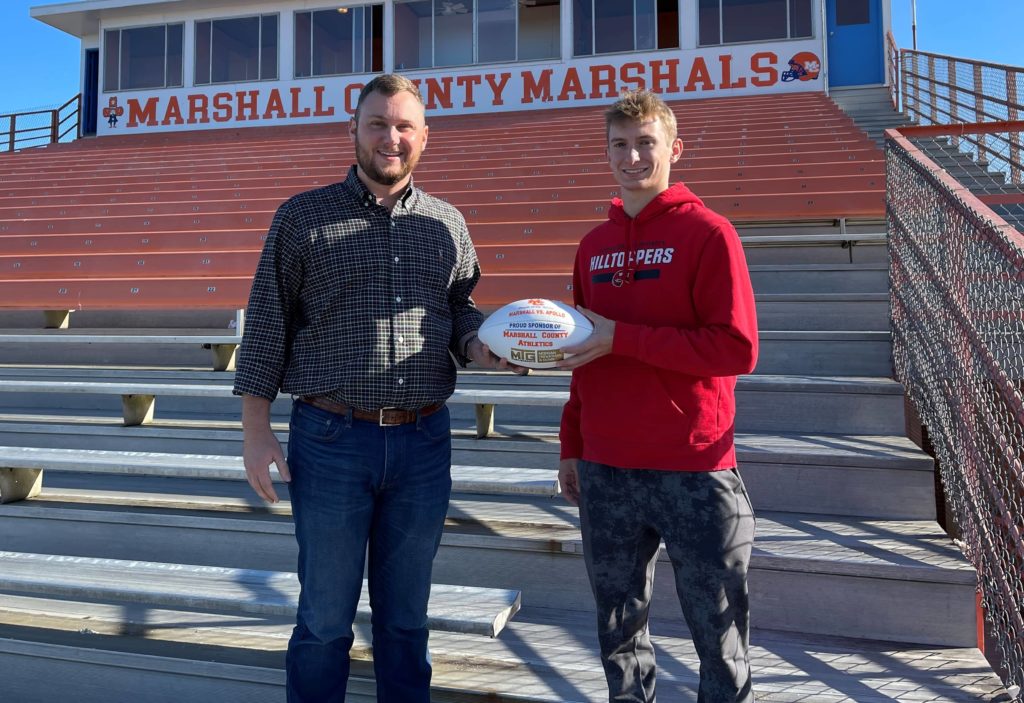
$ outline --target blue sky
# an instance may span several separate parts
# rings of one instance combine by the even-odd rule
[[[0,114],[40,107],[52,107],[62,103],[78,92],[79,50],[78,40],[31,18],[28,11],[31,6],[50,3],[44,1],[0,0],[0,32],[3,42],[0,94]],[[1024,48],[1021,43],[1021,29],[1024,25],[1024,3],[1020,0],[975,0],[965,3],[961,0],[917,0],[918,18],[918,45],[921,50],[1024,66]],[[911,0],[892,0],[893,30],[901,47],[911,46],[910,14]]]

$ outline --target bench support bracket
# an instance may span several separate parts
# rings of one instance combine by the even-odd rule
[[[155,399],[155,395],[123,395],[122,398],[124,425],[131,426],[150,424],[154,418]]]
[[[475,404],[476,424],[477,429],[476,436],[481,439],[489,437],[493,433],[494,427],[494,404]]]
[[[44,327],[48,329],[69,329],[70,316],[73,310],[43,310],[44,318]]]
[[[36,497],[41,491],[43,473],[42,469],[8,468],[0,467],[0,504],[10,503]]]
[[[211,348],[213,355],[213,365],[214,371],[234,371],[235,367],[238,345],[232,344],[213,344]]]

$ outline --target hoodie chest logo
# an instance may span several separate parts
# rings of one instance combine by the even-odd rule
[[[660,278],[661,270],[660,265],[670,264],[673,260],[675,251],[674,247],[651,247],[639,249],[628,254],[624,251],[610,252],[592,256],[589,261],[592,283],[610,283],[618,289],[635,281]]]

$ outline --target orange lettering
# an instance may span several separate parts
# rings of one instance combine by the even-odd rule
[[[703,57],[696,57],[692,66],[688,82],[684,87],[684,91],[689,92],[696,91],[698,82],[702,85],[701,90],[706,91],[714,90],[714,85],[709,70]]]
[[[263,119],[271,119],[275,112],[278,119],[283,119],[287,116],[285,112],[281,95],[278,89],[271,89],[266,108],[263,114]]]
[[[257,111],[257,102],[259,95],[258,90],[252,90],[248,91],[236,91],[237,103],[236,121],[255,120],[259,119]]]
[[[300,87],[293,87],[290,89],[291,97],[291,109],[289,117],[294,118],[308,117],[311,113],[310,109],[307,107],[299,110],[301,89]]]
[[[216,93],[213,98],[212,103],[215,111],[213,117],[214,122],[226,122],[231,120],[233,116],[232,95],[229,93]]]
[[[548,68],[541,71],[539,80],[532,71],[522,71],[523,85],[523,93],[522,104],[528,104],[536,100],[544,102],[551,100],[551,77],[553,73],[553,69]]]
[[[574,99],[583,100],[586,96],[583,90],[582,83],[576,68],[571,66],[566,70],[566,75],[563,81],[562,89],[557,99],[560,101],[568,100],[570,92],[572,91]]]
[[[637,62],[631,62],[622,65],[620,69],[621,80],[625,85],[634,87],[632,89],[644,89],[646,86],[646,81],[643,75],[646,69],[644,64]],[[635,72],[636,75],[630,75]]]
[[[719,87],[723,89],[736,89],[746,87],[746,78],[741,76],[734,82],[731,81],[732,70],[731,72],[732,55],[720,55],[719,58],[721,64],[722,74],[722,80]]]
[[[680,91],[678,80],[677,70],[679,65],[679,59],[670,59],[665,61],[657,60],[651,62],[651,90],[657,93],[676,93]],[[667,81],[667,89],[661,86]]]
[[[435,109],[439,106],[445,109],[452,109],[452,104],[451,93],[452,77],[444,77],[439,81],[432,77],[426,78],[427,92],[427,101],[426,105],[427,109]]]
[[[355,112],[358,99],[358,95],[361,91],[364,85],[360,83],[353,83],[345,87],[345,106],[346,112],[353,116]]]
[[[751,78],[751,84],[755,86],[762,87],[772,86],[778,82],[778,72],[774,65],[778,63],[778,57],[774,52],[766,51],[756,53],[751,56],[751,68],[753,72],[759,74],[759,77]],[[763,65],[767,61],[767,66]]]
[[[314,86],[313,90],[315,95],[315,109],[313,115],[316,117],[325,116],[333,116],[335,113],[335,108],[332,106],[325,108],[323,102],[323,95],[325,90],[325,86]]]
[[[463,89],[464,93],[463,107],[473,107],[476,105],[473,94],[474,87],[480,85],[483,79],[478,75],[464,75],[456,77],[456,84]]]
[[[616,71],[614,66],[608,65],[595,65],[590,67],[591,77],[591,87],[590,98],[599,98],[604,97],[611,98],[616,97],[618,93],[616,85]],[[605,88],[605,93],[601,92],[601,88]]]
[[[496,76],[493,74],[486,74],[485,77],[492,90],[493,97],[492,100],[492,106],[504,105],[502,95],[510,77],[510,73],[502,73],[498,82],[495,81]]]
[[[203,94],[193,94],[188,96],[189,106],[189,111],[188,124],[194,124],[199,123],[204,124],[209,122],[208,109],[209,105],[207,96]]]
[[[153,97],[147,100],[144,106],[140,106],[139,101],[133,98],[128,98],[128,122],[126,127],[136,127],[143,123],[147,126],[155,126],[157,122],[156,118],[157,98]]]
[[[168,100],[163,120],[161,122],[162,125],[168,125],[172,123],[179,125],[184,123],[182,114],[178,100],[176,96],[171,96]]]

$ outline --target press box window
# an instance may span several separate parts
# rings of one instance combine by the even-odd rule
[[[278,78],[278,15],[264,15],[259,16],[196,22],[195,84],[230,83],[263,80],[274,80]]]
[[[295,77],[324,76],[357,73],[380,72],[383,68],[383,4],[378,4],[295,13]]]
[[[679,29],[678,0],[573,0],[574,57],[621,52],[679,48]]]
[[[703,46],[765,40],[807,38],[812,36],[811,0],[698,0],[699,44]]]
[[[837,0],[836,7],[836,25],[841,26],[867,24],[871,22],[870,4],[869,0]]]
[[[395,66],[397,70],[559,58],[560,51],[559,28],[559,0],[445,0],[396,0],[394,10]]]
[[[183,24],[173,24],[104,31],[104,91],[110,91],[178,87],[183,86]]]

